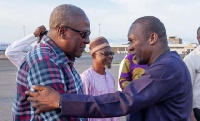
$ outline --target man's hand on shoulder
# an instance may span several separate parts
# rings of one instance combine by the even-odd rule
[[[30,105],[34,108],[36,108],[36,114],[40,114],[42,112],[54,110],[59,108],[60,98],[60,94],[55,90],[49,86],[45,86],[37,85],[38,86],[33,86],[31,87],[37,91],[26,91],[25,94],[29,96],[27,99],[28,101],[32,102],[32,105]]]

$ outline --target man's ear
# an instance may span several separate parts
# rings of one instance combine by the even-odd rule
[[[156,33],[152,33],[149,35],[149,39],[150,45],[154,45],[157,41],[158,39],[158,35]]]
[[[57,31],[58,31],[59,36],[63,39],[65,39],[65,35],[66,31],[65,33],[66,29],[63,27],[58,27]]]

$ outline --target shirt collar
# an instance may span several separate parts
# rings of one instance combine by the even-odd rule
[[[60,60],[61,60],[66,64],[70,65],[70,66],[74,64],[75,58],[71,58],[67,57],[63,51],[61,49],[51,38],[47,37],[47,39],[46,37],[44,41],[46,42],[44,44],[50,47],[56,54]]]
[[[169,50],[166,51],[159,56],[153,63],[146,65],[149,67],[153,64],[155,63],[162,58],[169,52],[171,51]]]

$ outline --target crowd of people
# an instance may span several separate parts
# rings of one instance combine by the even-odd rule
[[[166,30],[164,24],[157,18],[153,16],[146,16],[138,18],[131,24],[128,32],[129,52],[121,63],[119,71],[119,80],[114,80],[113,76],[109,71],[111,68],[114,52],[112,52],[109,42],[104,36],[97,37],[90,42],[89,36],[91,32],[90,27],[90,22],[85,12],[80,8],[76,6],[68,4],[63,4],[56,7],[52,12],[49,19],[49,30],[47,31],[45,26],[39,26],[34,33],[13,43],[7,48],[5,53],[8,58],[18,69],[16,80],[16,97],[15,95],[12,111],[12,116],[14,121],[28,121],[32,120],[47,121],[83,121],[87,120],[92,121],[119,121],[121,116],[126,116],[126,121],[200,121],[200,46],[195,49],[183,59],[174,51],[170,51],[168,44]],[[92,66],[79,75],[73,65],[76,57],[80,58],[87,44],[89,44],[90,53],[93,61]],[[37,41],[37,45],[32,48],[29,52],[23,52],[24,48]],[[197,39],[200,44],[200,28],[197,29]],[[119,83],[120,91],[115,89],[115,83]]]

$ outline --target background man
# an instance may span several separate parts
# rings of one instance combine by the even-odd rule
[[[125,88],[122,92],[110,93],[98,96],[84,95],[75,95],[66,93],[61,95],[53,89],[49,87],[41,86],[33,86],[33,88],[40,91],[36,92],[30,91],[25,93],[33,97],[28,97],[28,101],[35,102],[31,105],[39,112],[45,111],[50,109],[58,109],[56,103],[53,105],[48,105],[48,103],[56,102],[61,104],[62,115],[68,116],[85,117],[111,117],[125,115],[130,113],[134,113],[140,111],[140,115],[136,115],[137,117],[130,116],[129,120],[132,121],[177,121],[175,120],[184,121],[190,121],[192,102],[192,89],[190,76],[187,68],[185,64],[180,57],[176,52],[169,51],[166,32],[165,28],[163,24],[158,18],[151,16],[146,16],[138,19],[132,24],[129,30],[128,34],[128,38],[131,44],[130,49],[136,57],[137,64],[148,64],[148,67],[143,75],[139,79],[131,81]]]
[[[106,68],[110,69],[114,53],[112,52],[109,44],[106,38],[102,37],[99,37],[90,42],[90,51],[93,61],[93,66],[86,70],[80,75],[82,80],[85,94],[95,96],[108,93],[112,93],[115,92],[115,81],[112,75]],[[114,117],[116,118],[90,118],[87,120],[92,121],[118,121],[121,119],[118,117]]]
[[[189,70],[191,76],[191,80],[193,89],[193,107],[194,115],[191,116],[195,116],[195,118],[198,120],[196,121],[200,121],[200,45],[197,46],[197,47],[184,58],[184,62],[185,62]],[[197,38],[199,45],[200,43],[200,26],[197,30]],[[191,113],[193,114],[193,112]],[[191,117],[193,118],[194,118],[194,117]]]
[[[86,15],[83,10],[73,5],[64,4],[59,6],[54,9],[50,16],[49,23],[49,27],[48,38],[45,39],[45,43],[39,44],[32,49],[25,58],[19,68],[17,76],[17,92],[16,96],[14,100],[13,109],[13,120],[24,121],[36,120],[49,121],[57,120],[61,121],[72,120],[85,120],[82,118],[75,118],[65,117],[61,115],[61,110],[55,110],[47,112],[41,113],[40,115],[36,115],[37,112],[31,107],[31,103],[27,101],[27,96],[23,93],[28,90],[34,90],[30,87],[33,85],[37,85],[37,84],[50,86],[56,90],[61,94],[64,93],[83,94],[82,85],[80,77],[73,66],[74,61],[76,57],[81,57],[82,53],[89,42],[90,28],[90,23]],[[54,102],[50,105],[59,104],[56,102]]]

